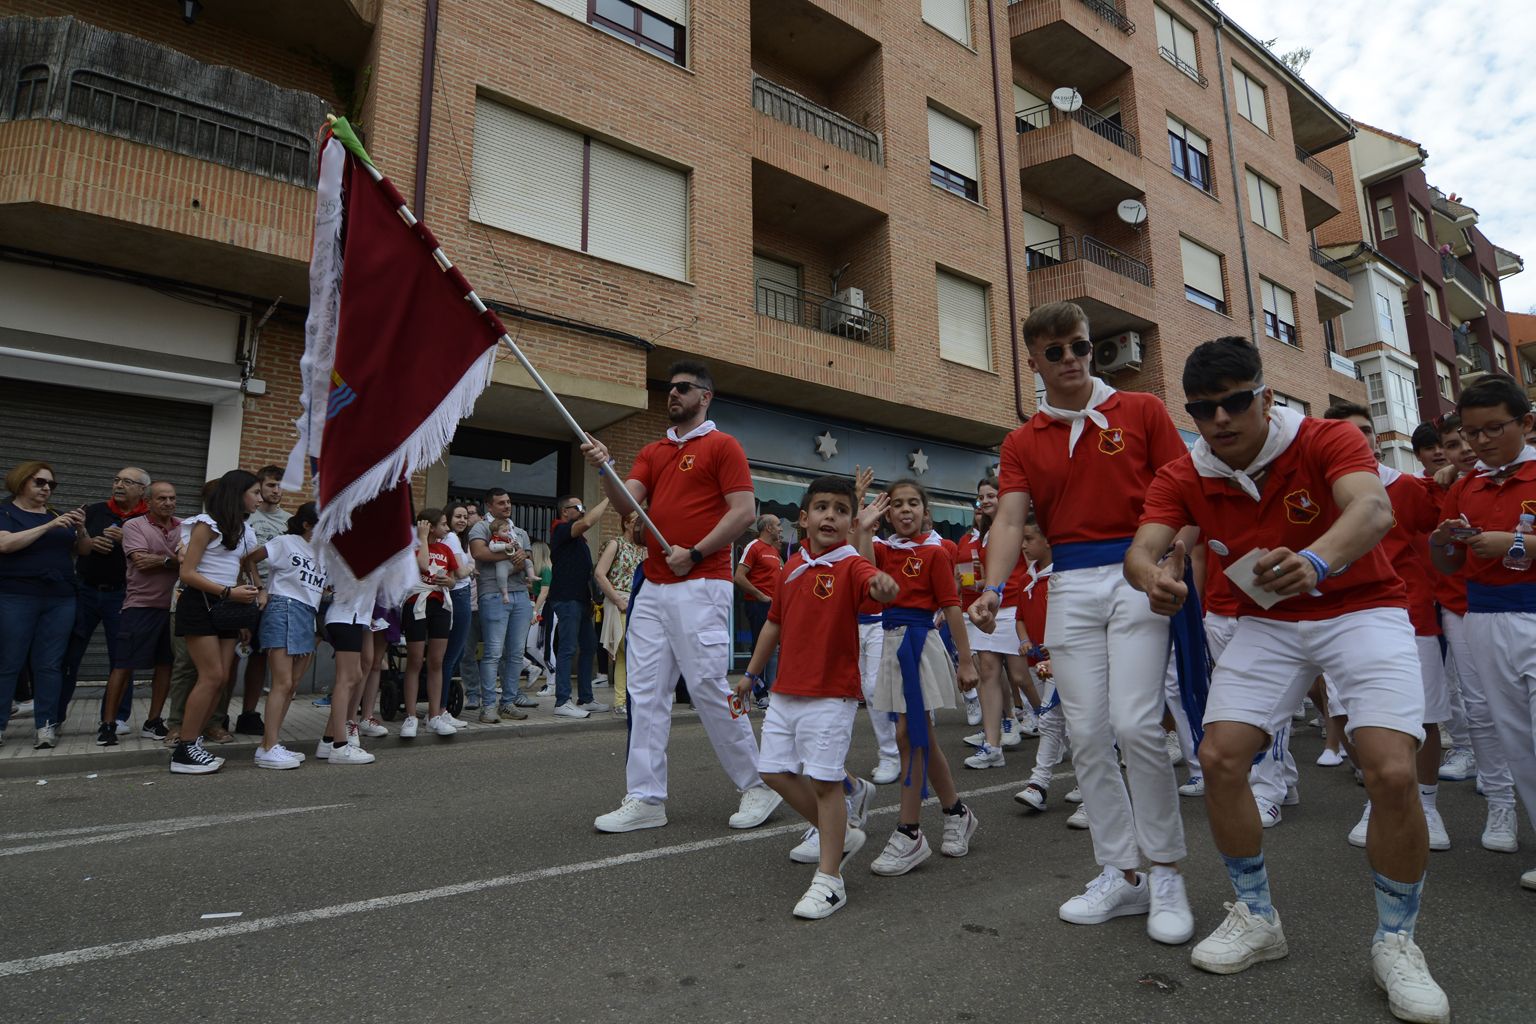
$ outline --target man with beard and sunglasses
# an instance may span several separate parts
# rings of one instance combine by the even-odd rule
[[[1379,918],[1370,954],[1372,973],[1395,1016],[1409,1021],[1449,1021],[1449,1004],[1413,939],[1429,850],[1425,816],[1416,789],[1415,753],[1424,736],[1424,688],[1405,586],[1380,543],[1393,525],[1393,508],[1363,433],[1347,421],[1311,419],[1275,403],[1257,350],[1246,338],[1226,337],[1197,346],[1184,365],[1183,388],[1201,437],[1189,453],[1159,470],[1147,492],[1141,525],[1124,561],[1124,575],[1157,614],[1174,614],[1190,595],[1182,577],[1186,548],[1175,532],[1196,526],[1218,566],[1235,584],[1240,614],[1232,637],[1215,666],[1204,716],[1205,734],[1200,750],[1210,827],[1237,897],[1224,921],[1190,955],[1195,968],[1227,975],[1289,953],[1272,899],[1262,848],[1263,830],[1248,775],[1254,756],[1268,746],[1277,716],[1295,707],[1319,673],[1335,684],[1373,808],[1367,845]]]
[[[672,425],[665,437],[642,448],[626,480],[617,477],[605,445],[591,436],[581,449],[619,510],[648,501],[650,516],[671,547],[666,551],[647,533],[648,554],[630,606],[627,638],[627,699],[630,733],[627,766],[627,792],[619,808],[594,820],[597,831],[613,833],[665,826],[668,785],[667,755],[673,687],[681,673],[723,770],[741,793],[740,809],[728,820],[732,828],[753,828],[763,823],[783,799],[763,783],[758,771],[758,748],[745,705],[736,699],[727,679],[730,655],[729,613],[733,594],[731,545],[754,518],[754,490],[746,455],[736,439],[716,429],[706,415],[713,396],[713,379],[702,362],[680,361],[670,371],[666,409]]]

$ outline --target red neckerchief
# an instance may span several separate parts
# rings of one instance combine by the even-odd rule
[[[125,511],[117,505],[114,498],[109,498],[106,503],[110,512],[119,518],[124,519],[147,514],[148,510],[147,502],[141,499],[137,506],[130,511]]]

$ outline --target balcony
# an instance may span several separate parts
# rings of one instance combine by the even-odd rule
[[[1129,330],[1144,330],[1154,325],[1156,313],[1151,271],[1146,264],[1088,235],[1078,238],[1066,234],[1054,242],[1040,243],[1025,250],[1031,303],[1036,306],[1055,301],[1073,301],[1085,308],[1095,337]]]
[[[1070,85],[1089,93],[1125,73],[1131,65],[1131,37],[1137,27],[1111,0],[1009,0],[1009,15],[1012,55],[1016,65],[1026,67],[1058,85]]]
[[[1484,316],[1488,307],[1488,299],[1482,282],[1477,275],[1452,256],[1442,255],[1441,266],[1445,284],[1445,292],[1449,311],[1456,319],[1464,321]]]
[[[1325,352],[1325,363],[1334,371],[1357,380],[1363,380],[1364,376],[1358,365],[1351,359],[1330,350]]]
[[[777,282],[760,279],[755,282],[755,308],[759,316],[789,324],[804,325],[827,334],[849,339],[881,349],[890,347],[888,319],[865,305],[854,305],[845,300],[820,294],[801,288],[792,288]]]
[[[1091,217],[1114,209],[1121,200],[1142,196],[1145,186],[1137,139],[1116,122],[1085,106],[1069,114],[1047,105],[1017,112],[1015,121],[1018,138],[1021,188]]]
[[[1314,290],[1317,301],[1320,322],[1331,320],[1353,309],[1353,295],[1347,268],[1314,245],[1310,247],[1310,254],[1317,271],[1314,275]]]
[[[1472,330],[1472,325],[1465,323],[1452,330],[1457,364],[1465,385],[1468,374],[1480,375],[1490,371],[1492,362],[1489,355],[1478,342]]]
[[[804,131],[837,148],[878,165],[883,165],[882,141],[880,135],[819,104],[785,87],[753,74],[753,108],[780,122]]]
[[[1523,257],[1514,252],[1499,246],[1494,247],[1497,274],[1501,280],[1524,271]]]
[[[1300,181],[1305,226],[1309,232],[1340,213],[1341,209],[1338,191],[1333,172],[1326,166],[1297,145],[1295,150],[1298,161],[1307,167],[1310,173],[1302,175]]]
[[[286,48],[303,54],[312,52],[333,63],[349,69],[361,67],[378,15],[382,0],[264,0],[260,3],[230,2],[209,2],[205,0],[195,22],[271,40]]]

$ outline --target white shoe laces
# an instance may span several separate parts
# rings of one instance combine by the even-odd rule
[[[1513,834],[1515,830],[1515,812],[1513,807],[1498,805],[1492,805],[1489,809],[1485,831],[1492,832]]]
[[[1417,984],[1434,983],[1429,975],[1426,961],[1421,951],[1409,936],[1403,933],[1389,933],[1383,940],[1389,953],[1388,971],[1399,980]]]
[[[1178,872],[1155,872],[1151,874],[1152,895],[1155,902],[1177,904],[1184,901],[1184,889],[1182,877]]]
[[[1112,868],[1106,868],[1100,875],[1095,877],[1088,885],[1080,898],[1091,900],[1100,900],[1112,890],[1114,883],[1119,876],[1119,872]]]
[[[1228,915],[1213,934],[1212,938],[1229,939],[1250,929],[1258,919],[1254,917],[1245,904],[1240,902],[1224,903],[1224,908],[1228,911]]]

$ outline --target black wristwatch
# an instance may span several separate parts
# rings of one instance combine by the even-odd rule
[[[705,556],[695,547],[689,548],[689,554],[691,559],[694,564],[700,564]]]

